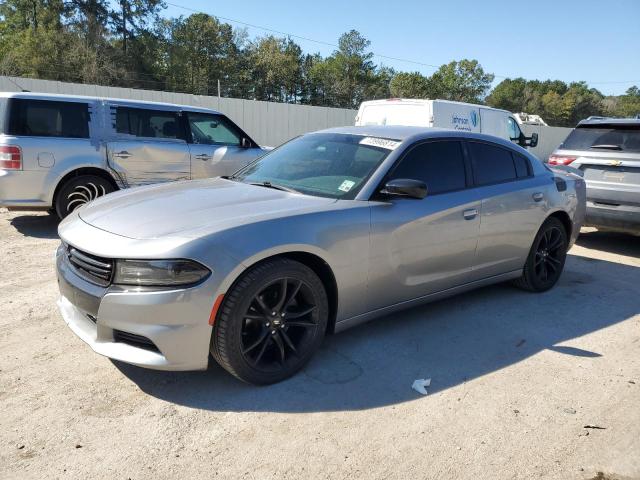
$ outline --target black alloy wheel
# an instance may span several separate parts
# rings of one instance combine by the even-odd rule
[[[317,315],[314,315],[318,308],[314,302],[313,295],[309,293],[310,286],[299,279],[281,278],[268,285],[254,297],[244,316],[242,328],[242,354],[248,362],[258,369],[278,369],[293,357],[298,357],[298,350],[304,350],[318,327]]]
[[[543,224],[535,238],[524,268],[522,277],[515,282],[517,286],[530,291],[540,292],[548,290],[556,284],[562,273],[566,259],[568,243],[567,233],[563,224],[556,217],[550,217]]]
[[[278,259],[265,262],[251,269],[238,280],[227,294],[214,324],[211,348],[214,358],[227,370],[240,379],[252,384],[268,384],[282,380],[294,374],[307,362],[319,346],[325,333],[328,319],[328,301],[323,284],[314,272],[303,264],[287,259]]]

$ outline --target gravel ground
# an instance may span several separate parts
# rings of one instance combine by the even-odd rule
[[[95,354],[66,328],[55,307],[57,294],[52,255],[57,244],[56,223],[50,216],[0,211],[0,478],[139,479],[192,478],[281,478],[568,479],[640,479],[640,238],[585,231],[572,251],[559,286],[544,294],[528,294],[503,284],[387,317],[326,339],[323,348],[303,373],[280,385],[258,388],[241,384],[212,362],[207,372],[177,373],[153,372],[113,362]],[[420,396],[410,388],[416,378],[433,378],[428,397]]]

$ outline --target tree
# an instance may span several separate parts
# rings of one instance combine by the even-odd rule
[[[372,61],[373,54],[366,51],[371,43],[354,29],[340,36],[338,43],[339,48],[331,56],[326,59],[324,68],[324,87],[326,98],[335,106],[347,108],[357,108],[363,100],[367,85],[372,78],[372,74],[375,70],[375,66]]]
[[[390,83],[390,92],[393,97],[422,99],[433,98],[433,89],[429,78],[424,76],[418,72],[400,72],[393,77]]]
[[[185,18],[181,17],[170,22],[167,28],[164,53],[166,65],[165,72],[169,88],[199,94],[216,94],[218,79],[226,89],[233,83],[237,62],[238,48],[234,41],[233,28],[228,24],[219,22],[215,17],[198,13]]]
[[[473,103],[481,103],[489,90],[494,78],[493,74],[485,73],[482,67],[477,60],[470,60],[464,59],[460,61],[453,61],[448,64],[441,66],[430,78],[434,94],[438,98],[457,101]]]
[[[167,7],[162,0],[119,0],[117,4],[119,8],[109,11],[109,18],[113,31],[116,35],[120,35],[122,44],[122,50],[126,55],[129,39],[134,36],[138,35],[147,31],[146,27],[150,21],[156,21],[160,10]]]
[[[625,93],[625,94],[614,98],[613,104],[611,109],[613,114],[622,117],[634,117],[640,114],[640,88],[637,86],[631,86]]]
[[[302,56],[302,49],[290,39],[279,38],[272,36],[266,36],[251,44],[250,51],[251,64],[253,69],[254,95],[256,99],[270,101],[274,100],[283,101],[296,100],[303,87],[301,62]]]

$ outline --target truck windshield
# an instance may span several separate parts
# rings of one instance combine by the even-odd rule
[[[591,150],[595,151],[602,150],[623,151],[635,153],[640,153],[640,125],[598,125],[596,126],[583,126],[575,128],[569,135],[560,148],[572,150]]]
[[[290,190],[311,195],[352,200],[364,184],[385,158],[400,144],[399,140],[348,134],[318,133],[299,137],[275,149],[230,177],[232,180],[286,190]]]

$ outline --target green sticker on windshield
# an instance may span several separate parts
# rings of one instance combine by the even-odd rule
[[[355,182],[348,180],[344,180],[340,186],[339,185],[338,189],[344,192],[349,192],[351,188],[355,185]]]

